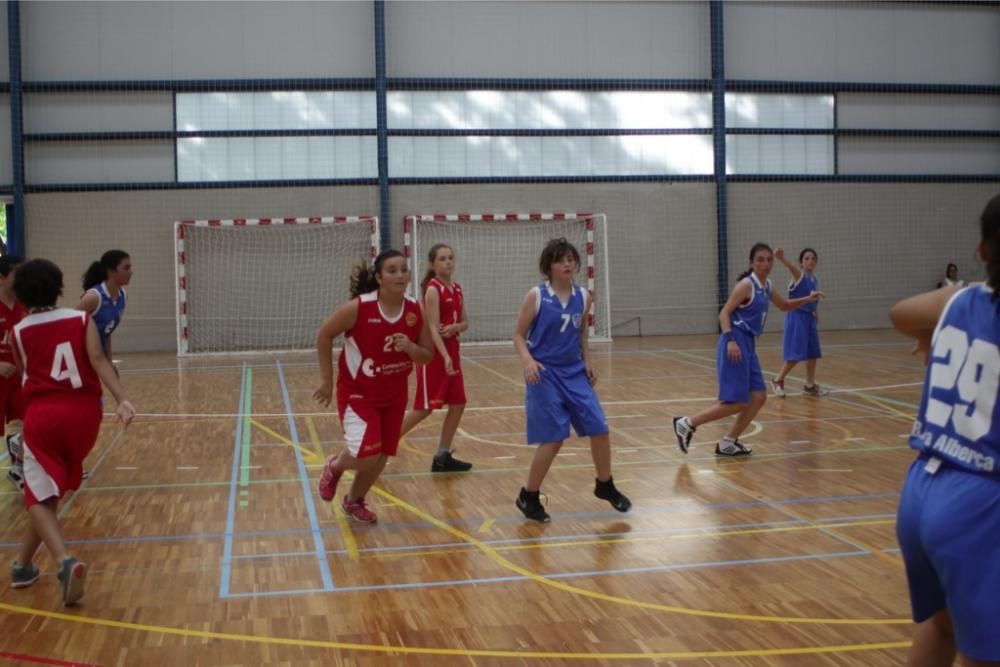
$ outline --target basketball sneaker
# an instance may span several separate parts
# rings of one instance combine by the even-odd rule
[[[82,598],[84,593],[84,587],[87,571],[87,565],[73,557],[68,557],[62,561],[58,576],[62,589],[62,594],[64,606],[72,606]]]
[[[38,568],[32,564],[25,566],[21,566],[15,562],[11,569],[11,587],[16,589],[29,587],[37,581],[40,577],[40,572]]]
[[[781,397],[785,397],[786,395],[784,380],[770,379],[770,385],[772,392],[775,396]]]
[[[673,418],[673,429],[681,452],[687,455],[689,446],[696,429],[690,422],[689,417],[677,417]]]
[[[337,485],[344,471],[335,468],[333,464],[337,458],[332,455],[327,458],[318,486],[318,492],[321,499],[327,502],[331,502],[335,496]]]
[[[532,520],[545,523],[550,521],[550,516],[545,510],[541,502],[540,495],[540,491],[529,492],[523,486],[516,501],[516,505],[526,518]]]
[[[7,473],[7,480],[17,489],[19,493],[24,494],[23,464],[19,462],[11,463],[11,466]]]
[[[377,515],[368,508],[363,497],[355,501],[351,502],[346,494],[342,504],[342,509],[349,517],[358,522],[365,523],[375,523],[377,519]]]
[[[752,455],[752,447],[741,443],[738,439],[734,440],[730,440],[725,438],[718,442],[714,453],[718,456],[734,457],[747,456]]]
[[[598,498],[606,500],[619,512],[626,512],[630,509],[632,504],[630,500],[615,487],[612,477],[605,481],[595,479],[595,484],[594,495]]]
[[[472,463],[467,462],[454,458],[450,451],[443,454],[435,455],[432,464],[431,472],[464,472],[472,469]]]
[[[829,394],[829,390],[816,383],[810,386],[803,387],[803,394],[807,395],[816,396],[825,396]]]

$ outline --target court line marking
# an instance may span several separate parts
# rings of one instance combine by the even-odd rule
[[[909,647],[911,642],[903,641],[793,648],[643,653],[587,653],[435,648],[352,643],[208,631],[94,618],[0,603],[0,608],[8,612],[96,626],[192,638],[236,641],[249,643],[292,646],[297,647],[348,650],[416,655],[447,655],[451,656],[531,658],[548,659],[558,658],[588,660],[631,659],[657,660],[672,659],[697,659],[731,657],[752,657],[817,654],[897,649]]]
[[[219,597],[224,598],[228,595],[231,575],[233,548],[233,535],[235,528],[235,517],[240,458],[244,428],[249,429],[246,417],[240,416],[237,420],[234,438],[230,479],[228,483],[229,489],[223,556],[220,569]],[[250,397],[247,389],[249,369],[244,361],[242,369],[239,400],[240,411],[244,413],[248,412]]]
[[[620,605],[684,615],[739,620],[804,624],[843,625],[908,625],[913,622],[909,619],[847,619],[768,616],[707,610],[699,610],[626,598],[584,589],[545,577],[514,563],[501,555],[496,549],[480,540],[448,524],[383,489],[378,486],[372,486],[371,491],[407,511],[415,515],[457,538],[474,546],[500,566],[543,585],[575,595]]]
[[[277,439],[283,444],[291,447],[301,454],[304,460],[311,465],[320,465],[324,462],[324,458],[307,449],[291,439],[278,433],[266,426],[251,417],[249,420],[250,424]],[[287,419],[294,419],[295,414],[287,413],[281,416]]]

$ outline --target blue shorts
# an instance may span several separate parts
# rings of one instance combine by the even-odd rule
[[[717,347],[717,372],[719,387],[718,399],[723,402],[732,403],[750,403],[750,391],[766,391],[763,373],[755,351],[755,338],[734,327],[732,331],[732,336],[739,346],[741,353],[741,360],[736,363],[730,361],[726,352],[727,338],[721,335]]]
[[[787,312],[784,325],[783,346],[783,360],[795,362],[822,358],[818,332],[818,322],[813,312],[804,312],[800,310]]]
[[[525,407],[527,427],[527,443],[534,444],[560,442],[569,437],[571,424],[579,437],[604,435],[610,432],[604,412],[582,364],[569,370],[549,365],[539,372],[539,384],[526,384]]]
[[[1000,517],[1000,479],[965,471],[943,463],[933,475],[926,470],[930,457],[923,453],[911,466],[902,491],[897,519],[897,534],[906,568],[914,622],[920,623],[946,608],[952,619],[958,648],[963,655],[982,661],[1000,661],[1000,634],[996,629],[996,620],[1000,615]]]

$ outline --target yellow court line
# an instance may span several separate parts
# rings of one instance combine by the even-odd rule
[[[336,506],[335,498],[331,508],[341,532],[347,553],[352,560],[359,560],[360,556],[356,541],[346,516],[340,507]]]
[[[423,452],[410,445],[403,437],[400,437],[399,444],[399,448],[406,451],[422,456]]]
[[[474,359],[470,359],[475,366],[490,373],[519,388],[524,388],[524,381],[517,381],[495,370],[490,368],[481,362],[475,361]]]
[[[264,425],[251,418],[249,420],[251,424],[273,437],[286,444],[300,451],[305,461],[314,464],[323,462],[323,457],[315,454],[311,451],[295,443],[286,437],[276,432]]]
[[[482,534],[490,532],[496,520],[495,518],[488,518],[481,524],[477,530],[477,532]]]
[[[894,413],[895,417],[891,416],[893,418],[902,420],[912,424],[916,417],[914,414],[910,414],[902,411],[877,399],[868,396],[864,394],[855,394],[860,398],[870,402],[884,409]]]
[[[524,658],[605,660],[614,659],[646,659],[650,660],[797,655],[810,655],[845,652],[899,649],[910,647],[911,641],[795,648],[718,651],[639,653],[587,653],[520,651],[473,649],[454,649],[366,644],[217,632],[94,618],[0,603],[0,609],[10,612],[95,626],[138,631],[192,638],[237,641],[247,643],[314,648],[348,650],[402,654]]]
[[[815,530],[833,527],[851,527],[895,524],[895,519],[883,519],[845,523],[827,524],[811,524],[796,526],[777,526],[727,531],[721,530],[646,536],[611,538],[598,538],[583,540],[570,540],[559,542],[548,542],[501,545],[493,548],[498,552],[510,552],[597,545],[606,546],[629,543],[650,542],[668,539],[689,539],[722,537]],[[399,559],[414,556],[444,556],[458,554],[466,554],[473,545],[443,549],[423,550],[414,550],[407,552],[398,552],[378,553],[364,556],[368,560],[382,560]],[[494,519],[489,519],[477,530],[482,534],[484,526],[492,526]]]
[[[313,451],[317,458],[321,459],[325,459],[319,437],[313,420],[311,416],[306,416],[305,418],[310,439],[312,443]]]
[[[502,567],[545,586],[580,596],[621,605],[685,615],[748,621],[840,625],[910,625],[911,619],[848,619],[766,616],[740,613],[700,610],[648,602],[615,596],[574,586],[561,581],[547,578],[512,562],[501,555],[497,549],[467,534],[380,488],[373,485],[371,491],[459,539],[476,547],[496,563]]]

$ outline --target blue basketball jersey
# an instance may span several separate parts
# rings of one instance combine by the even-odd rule
[[[994,291],[986,285],[977,285],[960,290],[950,299],[933,334],[931,352],[918,417],[913,426],[909,442],[912,447],[966,470],[1000,477],[1000,403],[997,398],[1000,385],[1000,303],[993,300]]]
[[[754,337],[762,335],[770,302],[771,283],[769,279],[762,285],[752,272],[745,280],[749,280],[753,290],[750,301],[737,307],[730,317],[732,327],[738,328]]]
[[[788,299],[807,297],[812,293],[819,290],[819,283],[817,278],[813,275],[803,272],[798,282],[789,282]],[[818,301],[814,301],[805,304],[797,310],[811,313],[816,311],[818,307]]]
[[[565,307],[547,281],[534,287],[537,306],[536,314],[528,333],[526,342],[533,358],[544,365],[568,366],[583,362],[581,343],[581,328],[584,324],[584,311],[586,304],[586,292],[574,283],[570,297]]]
[[[107,352],[107,344],[110,337],[122,320],[126,305],[127,297],[125,288],[119,288],[119,297],[113,301],[109,294],[104,282],[88,290],[95,292],[100,300],[97,309],[90,314],[100,335],[101,348]]]

